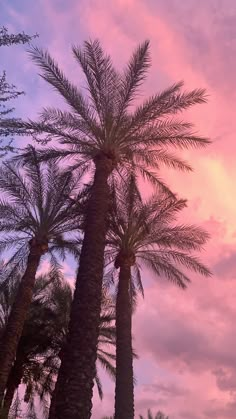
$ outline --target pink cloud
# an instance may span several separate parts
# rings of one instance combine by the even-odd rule
[[[112,2],[101,0],[81,1],[70,1],[67,8],[41,0],[42,15],[35,16],[32,9],[33,21],[44,19],[49,29],[46,46],[70,78],[81,86],[81,74],[71,55],[70,42],[81,44],[83,39],[99,37],[119,68],[123,68],[136,44],[149,37],[151,41],[152,67],[143,91],[143,97],[153,93],[181,79],[185,80],[186,88],[205,87],[209,93],[209,103],[193,108],[187,115],[196,125],[197,131],[212,138],[214,143],[204,151],[185,151],[181,156],[190,160],[194,170],[193,174],[178,174],[172,171],[163,170],[163,175],[167,181],[180,196],[188,198],[190,207],[179,217],[182,222],[198,223],[207,228],[212,237],[207,246],[203,257],[211,266],[215,276],[208,280],[194,277],[189,289],[184,293],[161,280],[154,283],[148,272],[144,271],[144,283],[148,279],[145,300],[141,301],[134,319],[134,344],[141,359],[134,364],[138,383],[136,387],[136,413],[144,413],[149,406],[155,411],[162,409],[174,419],[226,419],[235,417],[236,401],[236,366],[235,347],[236,253],[235,156],[236,148],[235,94],[234,83],[236,66],[234,37],[236,8],[233,0],[228,0],[226,9],[224,2],[204,1],[204,8],[200,1],[191,0],[187,2],[167,1],[116,0]],[[43,105],[62,105],[58,98],[47,85],[36,77],[37,68],[22,58],[22,69],[27,87],[28,79],[35,86],[34,95],[22,99],[24,112],[34,116]],[[105,390],[104,402],[100,403],[95,390],[93,418],[100,419],[103,415],[112,413],[114,404],[113,385],[103,375]],[[14,25],[22,16],[10,14]],[[65,265],[66,272],[71,270]]]

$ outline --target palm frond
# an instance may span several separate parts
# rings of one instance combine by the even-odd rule
[[[143,102],[143,104],[137,107],[132,116],[130,129],[135,130],[141,127],[145,124],[155,121],[163,115],[163,112],[166,112],[166,106],[170,100],[170,98],[175,97],[176,94],[179,94],[180,90],[183,86],[183,81],[174,84],[168,88],[164,90],[159,94],[152,96]]]
[[[65,76],[56,63],[51,57],[48,52],[42,50],[36,47],[31,47],[30,54],[32,58],[39,66],[42,70],[42,77],[50,84],[64,97],[66,101],[72,109],[72,111],[78,113],[87,125],[92,129],[96,126],[91,109],[86,101],[84,97],[77,87],[72,84]]]
[[[141,105],[136,109],[132,117],[131,124],[132,129],[137,129],[145,124],[149,124],[166,115],[170,115],[178,113],[196,104],[206,103],[207,99],[206,93],[205,89],[195,89],[189,92],[180,93],[183,86],[183,81],[181,81],[175,84],[174,84],[159,94],[153,96],[148,99]],[[189,127],[188,123],[185,128]]]
[[[149,41],[146,41],[139,45],[133,54],[123,75],[121,87],[120,91],[121,99],[121,108],[123,113],[130,104],[135,98],[138,92],[138,89],[145,78],[150,65],[149,45]]]
[[[161,176],[158,176],[156,172],[153,171],[148,169],[145,165],[137,164],[135,164],[135,171],[137,174],[141,174],[142,177],[146,180],[156,189],[164,192],[169,195],[170,195],[175,198],[175,194],[174,194],[160,177]]]
[[[101,365],[112,379],[114,380],[115,376],[115,368],[107,358],[103,356],[98,352],[97,357],[98,360]]]
[[[137,288],[138,292],[140,292],[144,299],[144,290],[142,282],[141,271],[140,273],[140,268],[136,262],[133,266],[132,278],[134,283]]]
[[[103,392],[102,385],[101,381],[97,372],[97,371],[96,369],[95,380],[95,381],[97,388],[100,400],[104,399],[103,398]]]
[[[84,44],[84,49],[73,47],[73,52],[81,67],[86,77],[89,92],[93,103],[100,121],[100,124],[107,129],[109,125],[109,120],[110,116],[114,116],[115,108],[114,110],[114,105],[116,105],[117,88],[119,77],[112,64],[111,58],[105,54],[98,40],[86,41]]]

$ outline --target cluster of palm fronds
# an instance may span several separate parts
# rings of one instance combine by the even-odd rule
[[[72,297],[72,288],[63,278],[59,279],[52,270],[47,274],[37,277],[34,290],[34,295],[18,346],[16,356],[7,383],[3,406],[3,412],[5,416],[18,417],[14,412],[16,408],[16,395],[21,383],[21,395],[27,406],[26,417],[33,415],[37,416],[40,407],[46,418],[48,414],[48,407],[54,390],[56,377],[59,369],[61,356],[66,340]],[[100,326],[98,350],[98,363],[107,370],[113,379],[115,378],[114,353],[110,350],[115,344],[114,309],[111,301],[104,292],[100,322]],[[0,332],[3,333],[15,297],[17,293],[18,281],[16,280],[1,293],[0,304],[1,309],[0,318],[1,325]],[[98,374],[96,374],[95,380],[100,398],[103,399],[103,390]],[[34,403],[38,401],[41,405],[36,407]]]
[[[145,417],[141,415],[138,417],[141,419],[169,419],[169,417],[164,415],[162,412],[158,411],[156,415],[154,417],[153,415],[150,409],[149,409],[147,413],[147,418],[143,418]],[[114,416],[109,416],[111,417],[103,417],[103,419],[114,419]]]
[[[109,56],[105,54],[98,41],[84,42],[84,48],[73,47],[73,53],[85,76],[88,94],[84,95],[80,89],[69,81],[49,54],[37,48],[31,48],[31,55],[42,70],[42,76],[65,100],[69,110],[49,108],[43,110],[38,121],[22,121],[5,118],[0,123],[0,130],[31,135],[41,146],[37,149],[29,145],[17,156],[3,163],[0,169],[0,252],[4,261],[1,265],[1,291],[0,398],[3,418],[9,410],[18,386],[22,384],[25,392],[24,399],[33,415],[35,396],[44,401],[46,411],[51,398],[49,419],[87,419],[91,416],[94,379],[102,398],[102,389],[98,374],[96,359],[115,379],[115,419],[134,419],[134,387],[132,333],[132,317],[139,293],[144,294],[142,267],[146,276],[151,272],[157,277],[165,278],[184,289],[190,281],[189,271],[208,276],[211,272],[193,253],[201,250],[208,237],[204,230],[193,225],[179,224],[176,217],[187,205],[186,200],[178,198],[160,176],[159,169],[162,164],[179,170],[190,171],[191,166],[169,150],[205,146],[210,141],[195,134],[190,124],[175,116],[192,105],[206,102],[205,90],[182,91],[183,83],[178,83],[158,94],[152,96],[134,109],[133,104],[150,65],[149,43],[145,42],[136,49],[123,73],[117,72]],[[69,255],[73,256],[78,265],[74,296],[62,276],[62,263]],[[140,177],[148,181],[152,189],[149,198],[144,199],[138,188]],[[36,280],[38,270],[45,257],[48,261],[51,271],[45,278]],[[164,417],[159,411],[156,418]]]

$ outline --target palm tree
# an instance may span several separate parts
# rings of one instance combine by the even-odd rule
[[[3,408],[1,412],[1,417],[8,417],[13,398],[19,386],[23,382],[26,386],[24,398],[26,402],[33,401],[33,395],[37,392],[41,397],[49,392],[51,381],[46,379],[49,366],[55,371],[52,354],[53,350],[52,341],[56,332],[59,332],[59,322],[61,327],[62,326],[57,317],[58,313],[54,312],[49,304],[49,294],[52,299],[54,289],[57,288],[64,294],[67,290],[67,286],[52,272],[42,277],[38,277],[35,283],[33,299],[29,311],[17,349],[15,360],[8,378],[3,404]],[[15,280],[9,287],[9,282],[5,288],[6,292],[1,294],[1,298],[0,305],[2,313],[6,313],[3,319],[8,317],[12,307],[19,284],[19,280]],[[2,328],[6,328],[7,322],[2,321]],[[40,392],[42,385],[41,383],[45,384],[42,392]]]
[[[116,71],[109,56],[105,54],[99,41],[84,42],[84,48],[73,47],[73,53],[86,78],[88,96],[83,95],[80,89],[69,81],[49,54],[37,48],[32,49],[32,57],[42,70],[42,77],[57,90],[69,106],[70,111],[63,111],[59,109],[49,108],[43,110],[41,119],[37,122],[29,121],[24,123],[11,121],[0,122],[0,126],[18,128],[28,132],[39,138],[41,133],[43,141],[57,140],[62,147],[49,147],[41,152],[42,159],[71,160],[70,170],[80,170],[83,174],[89,171],[93,180],[92,191],[88,206],[74,301],[72,307],[68,341],[59,375],[57,410],[58,418],[73,419],[80,417],[86,419],[91,417],[93,380],[95,376],[96,350],[99,331],[99,319],[101,304],[106,225],[106,219],[109,203],[109,179],[113,176],[125,177],[131,169],[148,180],[154,185],[163,189],[168,189],[157,175],[160,163],[182,170],[191,171],[190,166],[169,151],[169,147],[182,148],[205,146],[209,141],[192,133],[192,125],[172,117],[195,104],[206,102],[205,90],[199,89],[188,92],[181,92],[183,83],[177,83],[160,93],[152,96],[135,109],[131,108],[150,66],[149,42],[145,42],[136,49],[124,71],[120,74]],[[29,157],[26,150],[25,158]]]
[[[108,262],[114,261],[115,268],[119,270],[118,285],[116,301],[116,377],[115,400],[115,419],[134,419],[134,398],[132,352],[132,329],[131,325],[132,313],[132,307],[131,300],[138,290],[143,294],[143,288],[141,270],[141,266],[145,266],[153,272],[155,276],[162,276],[184,289],[190,281],[189,277],[184,272],[182,268],[199,273],[206,276],[210,275],[209,270],[195,257],[190,253],[194,250],[200,250],[208,236],[206,232],[199,228],[191,225],[184,225],[172,224],[176,220],[176,216],[186,205],[186,201],[176,199],[164,193],[155,194],[143,203],[135,185],[135,181],[131,175],[130,181],[122,184],[114,199],[113,211],[110,218],[108,236],[108,249],[106,255]],[[111,272],[114,280],[114,268]]]
[[[108,295],[107,290],[103,287],[102,300],[102,306],[100,318],[99,329],[99,333],[97,353],[97,357],[96,372],[94,381],[95,381],[100,399],[104,398],[103,397],[103,391],[101,382],[98,373],[98,365],[105,369],[106,371],[113,380],[115,380],[116,371],[114,366],[115,358],[115,352],[112,348],[114,349],[116,341],[115,324],[114,326],[115,318],[115,309],[113,299]],[[50,408],[49,419],[53,419],[57,418],[55,410],[56,404],[57,382],[56,387],[52,397],[51,407]],[[67,333],[67,327],[63,334],[63,345],[61,339],[59,342],[60,351],[59,352],[60,362],[63,358],[63,352],[65,345]],[[70,308],[70,304],[66,312],[67,316],[69,320]],[[67,324],[70,322],[68,320]],[[62,306],[64,307],[64,303]]]
[[[48,399],[52,396],[55,384],[55,376],[57,375],[60,363],[61,354],[65,341],[69,320],[70,308],[72,301],[72,290],[68,283],[64,280],[58,279],[53,271],[37,278],[34,289],[34,295],[18,346],[17,351],[16,358],[10,373],[4,398],[3,409],[1,413],[3,417],[8,417],[13,398],[18,388],[22,382],[25,386],[24,402],[29,403],[29,414],[34,412],[34,399],[36,395],[43,403],[45,417],[47,416],[48,404]],[[106,370],[114,380],[115,374],[114,362],[115,356],[109,349],[115,345],[115,328],[113,324],[115,317],[113,306],[111,300],[104,291],[100,324],[99,342],[98,351],[98,361],[102,367]],[[10,311],[18,285],[16,280],[13,286],[6,287],[6,292],[0,295],[0,304],[2,324],[5,323]],[[96,376],[96,382],[100,398],[103,399],[103,392],[101,382],[97,373]]]
[[[147,419],[169,419],[169,416],[166,416],[161,412],[159,410],[155,416],[153,416],[151,410],[149,409],[147,414],[147,416],[148,414]],[[141,419],[145,419],[144,416],[140,415],[139,418]]]
[[[0,191],[2,195],[0,202],[0,253],[14,249],[8,262],[5,266],[2,275],[2,288],[10,278],[15,276],[16,272],[24,272],[18,290],[0,345],[0,404],[1,404],[12,364],[14,361],[17,347],[32,298],[35,281],[36,273],[44,253],[48,253],[55,271],[60,266],[56,256],[57,252],[61,258],[65,258],[65,250],[69,251],[77,255],[78,253],[72,239],[65,234],[78,229],[78,217],[74,210],[74,206],[69,195],[77,194],[78,181],[67,172],[61,170],[54,164],[43,164],[38,162],[36,151],[32,147],[31,151],[32,161],[26,165],[24,171],[18,170],[12,162],[5,163],[0,169]]]

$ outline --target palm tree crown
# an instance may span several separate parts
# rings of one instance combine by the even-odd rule
[[[73,240],[69,240],[64,236],[78,229],[78,210],[75,214],[71,195],[78,195],[78,179],[73,179],[69,173],[59,169],[56,164],[50,163],[46,165],[38,162],[36,151],[31,146],[31,162],[26,165],[23,172],[20,170],[11,162],[4,163],[0,169],[0,190],[2,194],[0,202],[0,231],[1,235],[0,246],[0,252],[7,251],[13,249],[11,256],[8,263],[4,271],[13,274],[16,268],[18,271],[20,266],[22,271],[27,260],[28,246],[34,245],[38,245],[44,253],[48,252],[51,257],[51,262],[56,268],[57,264],[56,251],[64,259],[66,249],[76,254],[76,248],[73,244]]]
[[[162,412],[158,411],[156,415],[153,415],[150,409],[149,409],[147,413],[147,419],[169,419],[169,416],[164,415]],[[145,419],[144,416],[140,415],[139,418],[141,419]]]
[[[132,267],[132,280],[130,286],[130,291],[135,295],[137,290],[144,292],[141,277],[141,265],[142,265],[153,271],[155,275],[165,277],[176,284],[181,288],[185,288],[190,281],[190,279],[182,268],[194,271],[206,276],[210,275],[210,271],[196,257],[192,255],[192,251],[199,251],[203,246],[209,237],[206,231],[193,225],[177,224],[176,220],[178,213],[186,207],[186,200],[179,199],[175,199],[170,195],[163,193],[155,193],[144,202],[142,200],[136,187],[133,177],[131,176],[129,182],[123,183],[119,190],[114,195],[114,203],[109,222],[109,229],[107,237],[107,246],[106,256],[108,264],[113,261],[116,269],[120,267],[123,261]],[[113,267],[106,275],[107,282],[116,272]]]
[[[204,146],[210,141],[194,134],[192,124],[172,118],[175,114],[179,113],[195,104],[206,102],[206,97],[204,89],[198,89],[188,92],[180,92],[183,86],[182,82],[175,84],[158,94],[154,95],[147,99],[132,112],[131,106],[136,98],[150,65],[149,42],[145,42],[136,49],[123,73],[118,73],[114,67],[110,56],[105,54],[98,40],[83,43],[85,48],[73,47],[73,54],[80,66],[86,79],[88,94],[87,98],[82,94],[81,90],[69,81],[49,54],[37,48],[31,50],[32,59],[42,68],[42,77],[58,91],[69,106],[70,111],[64,111],[54,108],[46,108],[42,112],[40,121],[36,122],[30,121],[17,124],[24,129],[36,136],[43,134],[43,142],[56,138],[64,148],[49,147],[41,152],[42,158],[47,159],[53,158],[60,159],[71,157],[71,169],[79,168],[85,172],[92,167],[90,163],[95,162],[103,156],[108,158],[111,163],[111,169],[116,168],[119,174],[133,170],[145,177],[155,185],[165,187],[155,171],[159,169],[160,162],[181,170],[191,170],[190,166],[169,151],[169,147],[181,148]]]

